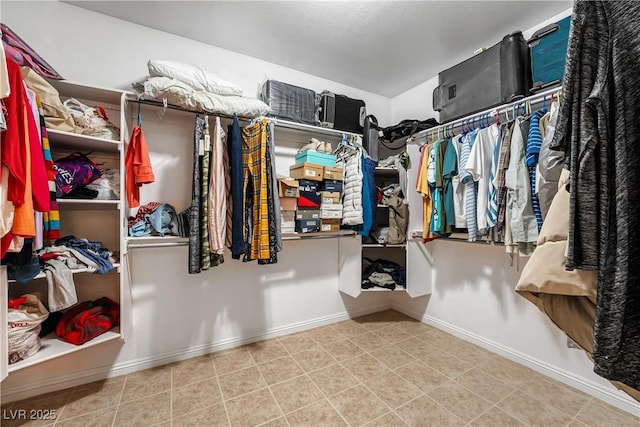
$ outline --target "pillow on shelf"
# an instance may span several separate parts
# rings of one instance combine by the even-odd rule
[[[213,93],[220,95],[231,95],[242,96],[242,89],[238,86],[212,73],[205,71],[199,67],[171,60],[149,60],[147,65],[150,76],[155,77],[166,77],[175,79],[195,89]]]

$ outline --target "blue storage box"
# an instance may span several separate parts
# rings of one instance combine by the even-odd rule
[[[296,155],[295,160],[296,164],[306,163],[310,163],[325,166],[331,167],[335,167],[336,163],[336,155],[332,154],[322,153],[312,150],[307,150]]]
[[[535,32],[528,42],[530,49],[532,76],[532,80],[533,84],[531,92],[539,91],[545,88],[561,84],[564,71],[566,60],[571,17],[569,16],[553,24],[551,24]]]

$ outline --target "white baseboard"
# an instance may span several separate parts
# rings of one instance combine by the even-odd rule
[[[393,303],[391,308],[408,316],[460,338],[513,361],[559,381],[634,415],[640,414],[640,403],[613,387],[609,388],[583,377],[574,374],[558,367],[537,359],[527,354],[520,352],[484,337],[428,315],[414,312]]]
[[[53,377],[7,387],[3,386],[1,395],[3,404],[35,396],[80,385],[168,364],[219,351],[244,345],[251,343],[306,330],[381,311],[391,309],[391,303],[383,305],[372,306],[355,311],[338,313],[271,329],[259,334],[228,339],[144,358],[136,359],[108,366],[97,367],[67,375]]]

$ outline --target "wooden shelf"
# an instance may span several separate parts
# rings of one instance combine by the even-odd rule
[[[117,152],[120,150],[122,143],[118,140],[112,140],[74,133],[51,129],[47,129],[49,139],[51,148],[54,151],[61,148],[88,151],[93,150],[103,152]]]
[[[31,357],[13,364],[8,365],[8,371],[9,373],[52,359],[87,348],[103,343],[121,338],[122,337],[118,326],[108,331],[81,345],[75,345],[65,341],[60,338],[53,332],[41,338],[42,345],[39,351]]]

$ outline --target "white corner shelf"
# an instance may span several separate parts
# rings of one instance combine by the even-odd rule
[[[364,289],[363,287],[362,292],[406,292],[406,288],[402,287],[397,287],[393,290],[378,287],[374,287],[372,288]]]
[[[83,150],[89,151],[91,150],[103,152],[116,152],[121,149],[122,143],[118,140],[107,139],[86,135],[62,131],[51,129],[47,129],[48,136],[51,148],[54,150],[59,149],[67,149],[78,150],[81,146]]]
[[[111,200],[89,199],[74,199],[58,198],[57,201],[58,205],[61,206],[69,205],[75,208],[94,209],[99,209],[110,208],[119,209],[121,205],[121,200]]]
[[[89,268],[82,268],[80,269],[72,269],[71,272],[73,274],[85,273],[89,272]],[[46,278],[46,277],[45,273],[41,271],[38,275],[34,276],[32,280]],[[120,267],[120,263],[113,263],[113,265],[114,269],[118,269]],[[9,283],[16,283],[16,281],[12,279],[8,280]],[[89,273],[92,274],[98,274],[96,273]]]
[[[291,233],[283,234],[282,237],[283,240],[296,240],[317,239],[330,238],[351,237],[356,236],[356,232],[352,230],[341,230],[337,231],[314,232],[310,233]]]
[[[358,136],[362,137],[363,134],[357,133],[318,126],[295,122],[277,118],[271,117],[266,117],[278,127],[285,128],[291,130],[298,131],[306,133],[311,133],[327,135],[332,136],[342,137],[342,135],[354,136]]]
[[[398,169],[393,167],[376,167],[375,170],[376,172],[387,173],[391,174],[392,173],[398,173]]]
[[[21,361],[8,365],[8,371],[9,373],[49,360],[106,342],[122,338],[119,327],[116,327],[104,333],[81,345],[77,345],[67,342],[60,338],[53,332],[41,338],[41,348],[37,353],[30,357]]]
[[[126,246],[130,249],[142,248],[165,247],[188,246],[189,242],[189,237],[169,236],[148,236],[134,237],[130,236],[126,238]]]

